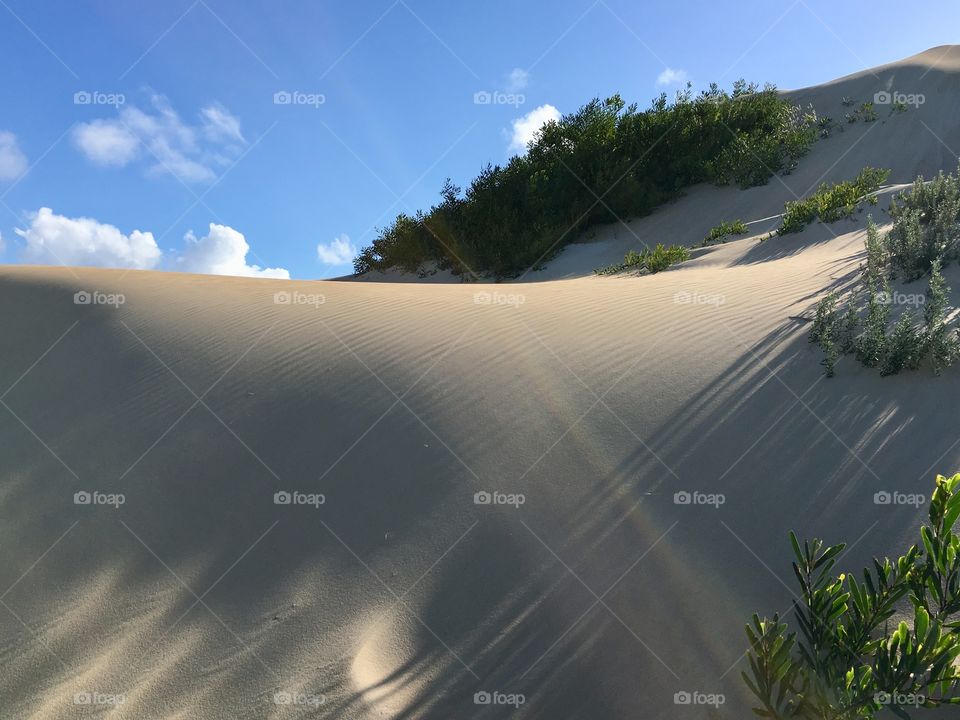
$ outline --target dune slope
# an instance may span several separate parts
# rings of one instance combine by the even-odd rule
[[[892,168],[894,184],[956,164],[960,48],[937,48],[908,60],[793,94],[841,120],[843,96],[864,100],[883,89],[926,93],[926,104],[820,141],[795,173],[753,190],[700,187],[661,211],[568,249],[529,282],[502,285],[293,282],[75,268],[0,267],[0,493],[0,647],[2,716],[18,718],[682,718],[743,718],[750,704],[741,684],[743,623],[752,611],[788,611],[792,589],[786,529],[852,544],[840,564],[850,570],[913,539],[923,509],[873,503],[876,492],[928,493],[934,473],[960,470],[960,441],[956,436],[957,368],[936,379],[924,371],[886,379],[845,359],[834,379],[824,379],[804,318],[825,290],[848,281],[861,259],[865,216],[759,243],[784,201],[825,179],[849,178],[866,164]],[[580,278],[644,239],[693,244],[719,219],[749,219],[757,235],[698,252],[691,262],[653,277]],[[717,707],[675,704],[676,694],[723,694]],[[75,304],[81,290],[117,304]]]

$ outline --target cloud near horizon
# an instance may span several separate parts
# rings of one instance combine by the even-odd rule
[[[524,153],[527,149],[528,144],[536,138],[543,125],[551,121],[558,121],[562,116],[557,108],[549,104],[545,104],[536,108],[525,115],[512,121],[512,132],[509,150],[513,152]]]
[[[657,86],[666,86],[684,84],[689,80],[689,74],[684,69],[675,69],[667,67],[658,75],[656,82]]]
[[[289,279],[289,272],[282,268],[264,268],[248,263],[247,258],[250,248],[243,234],[231,227],[210,222],[207,235],[199,238],[190,230],[185,236],[185,249],[176,259],[176,269],[181,271],[220,275]]]
[[[217,170],[227,164],[246,144],[238,119],[219,103],[213,103],[201,109],[199,125],[190,125],[183,121],[164,96],[153,94],[147,111],[132,105],[122,105],[116,118],[103,118],[79,124],[72,134],[73,144],[87,159],[97,165],[108,167],[123,167],[141,157],[149,162],[148,175],[169,173],[185,182],[212,182],[217,176]]]
[[[174,270],[210,274],[289,279],[289,272],[282,268],[261,268],[246,261],[250,248],[242,233],[228,226],[211,223],[207,235],[199,238],[191,231],[186,234],[184,250],[165,263],[163,255],[152,233],[138,230],[125,234],[116,227],[87,217],[72,218],[54,213],[51,208],[43,207],[29,216],[29,228],[14,231],[26,242],[22,254],[25,260],[39,263],[138,269]]]

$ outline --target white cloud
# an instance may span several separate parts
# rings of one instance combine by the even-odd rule
[[[228,226],[210,223],[208,235],[199,238],[190,230],[185,236],[185,249],[176,261],[176,269],[181,271],[220,275],[289,279],[289,272],[282,268],[268,268],[262,269],[258,266],[247,264],[247,255],[250,249],[243,234]]]
[[[28,168],[27,158],[19,147],[16,136],[12,132],[6,131],[0,131],[0,181],[7,180],[13,180],[24,174]]]
[[[685,70],[679,69],[674,69],[667,67],[659,75],[656,82],[657,86],[665,86],[683,84],[687,82],[689,78],[688,74]]]
[[[357,249],[351,244],[349,236],[344,233],[328,243],[319,243],[316,248],[318,257],[322,262],[332,265],[344,265],[350,263],[357,253]]]
[[[114,226],[101,223],[91,218],[71,218],[56,214],[47,206],[30,215],[30,225],[26,230],[18,229],[14,231],[26,241],[24,255],[27,260],[49,264],[84,265],[146,269],[155,268],[162,255],[151,233],[135,230],[127,236]]]
[[[129,130],[114,121],[102,120],[96,120],[91,122],[79,125],[74,131],[73,138],[75,145],[93,162],[99,165],[110,166],[123,166],[130,162],[138,154],[140,142]]]
[[[0,256],[1,254],[2,256],[6,249],[6,244],[3,238],[2,233],[0,233]]]
[[[227,164],[245,143],[238,119],[221,105],[213,103],[200,111],[200,124],[196,126],[185,123],[162,95],[152,95],[149,109],[145,111],[131,105],[124,105],[117,118],[96,120],[78,125],[73,134],[74,145],[91,161],[101,165],[124,166],[141,156],[151,161],[150,174],[171,173],[185,182],[209,182],[216,178],[216,168]],[[141,143],[147,152],[140,152]]]
[[[511,143],[509,147],[509,151],[525,152],[529,142],[535,139],[543,125],[550,121],[560,120],[561,115],[557,108],[549,104],[545,104],[536,108],[525,115],[512,121],[512,130]]]
[[[226,140],[244,144],[245,140],[241,132],[239,120],[219,103],[215,103],[201,110],[201,117],[203,121],[205,135],[212,141]]]
[[[515,68],[508,74],[507,87],[508,92],[515,92],[526,88],[529,81],[529,73],[521,68]]]

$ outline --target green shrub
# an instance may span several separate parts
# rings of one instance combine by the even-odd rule
[[[879,189],[889,176],[890,170],[865,167],[854,180],[831,184],[823,183],[815,193],[807,198],[785,203],[785,208],[778,234],[782,235],[800,231],[806,225],[818,218],[823,222],[829,223],[851,215],[855,212],[858,205],[865,197]]]
[[[938,375],[945,368],[953,364],[960,356],[960,341],[957,330],[947,322],[950,289],[943,277],[940,268],[941,262],[937,259],[932,266],[926,302],[924,308],[926,352],[930,355],[934,373]]]
[[[355,273],[399,267],[412,270],[430,262],[457,272],[487,273],[497,276],[514,276],[561,249],[589,227],[647,214],[697,182],[736,183],[746,186],[767,182],[772,173],[791,168],[817,137],[816,113],[791,106],[771,85],[763,88],[739,80],[728,93],[715,85],[695,96],[689,90],[679,93],[672,103],[663,94],[644,112],[615,95],[603,101],[597,99],[543,127],[524,155],[513,156],[505,165],[487,166],[462,192],[448,181],[444,186],[440,203],[425,212],[401,215],[360,252],[354,262]]]
[[[615,274],[631,267],[647,270],[651,274],[659,272],[674,264],[688,260],[690,256],[689,250],[685,247],[680,245],[665,246],[658,243],[653,250],[645,248],[639,252],[631,250],[626,254],[623,262],[619,264],[600,267],[595,269],[594,274],[603,275]]]
[[[911,191],[900,193],[891,204],[890,215],[894,222],[893,227],[887,237],[887,247],[893,272],[908,281],[921,277],[929,271],[934,261],[939,258],[945,263],[960,258],[960,179],[957,175],[940,172],[931,182],[924,182],[922,177],[917,178]]]
[[[924,324],[919,325],[911,312],[904,312],[888,334],[892,296],[888,277],[891,265],[885,243],[872,219],[868,217],[866,239],[866,261],[862,268],[861,283],[847,300],[846,310],[841,319],[837,294],[830,292],[818,304],[810,333],[810,341],[818,343],[823,351],[827,377],[834,375],[837,358],[853,352],[859,361],[867,367],[879,367],[882,375],[895,374],[904,369],[917,369],[928,357],[934,373],[938,375],[960,358],[960,336],[950,317],[953,311],[949,304],[950,290],[942,274],[940,259],[933,261],[923,314]],[[866,316],[861,325],[858,299],[862,293],[867,293]]]
[[[727,237],[732,235],[745,234],[748,232],[748,226],[739,219],[732,222],[722,221],[716,226],[713,227],[701,243],[701,247],[724,242]]]
[[[923,358],[924,350],[924,337],[917,328],[913,313],[904,311],[901,315],[890,336],[886,338],[883,350],[883,358],[881,366],[881,375],[889,375],[898,373],[902,369],[916,369]]]
[[[757,613],[746,627],[750,673],[742,672],[742,678],[759,703],[753,712],[770,719],[870,720],[886,709],[905,719],[914,708],[932,708],[960,702],[960,674],[954,662],[960,654],[960,626],[955,615],[960,609],[960,537],[953,530],[960,512],[960,473],[950,478],[938,476],[928,512],[929,524],[920,528],[920,541],[896,559],[874,559],[872,567],[864,568],[862,574],[833,573],[845,545],[825,546],[819,538],[801,544],[793,532],[789,534],[795,560],[793,568],[800,590],[792,605],[799,632],[792,632],[779,615],[761,619]],[[904,604],[911,606],[910,621],[890,622]]]

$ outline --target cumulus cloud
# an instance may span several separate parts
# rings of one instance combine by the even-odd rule
[[[667,86],[687,83],[689,76],[685,70],[679,69],[674,69],[667,67],[658,75],[656,83],[659,86]]]
[[[256,265],[248,264],[247,257],[250,248],[243,234],[228,226],[210,223],[208,234],[199,238],[190,230],[185,236],[185,249],[176,261],[176,269],[181,271],[221,275],[289,279],[289,272],[282,268],[261,268]]]
[[[16,179],[25,173],[28,167],[27,158],[19,147],[16,136],[12,132],[6,131],[0,131],[0,181]]]
[[[140,156],[150,163],[148,170],[150,174],[171,173],[185,182],[209,182],[216,178],[216,168],[226,165],[239,151],[246,142],[241,132],[239,120],[220,104],[213,104],[201,109],[199,125],[185,123],[164,96],[153,95],[146,111],[132,105],[124,105],[116,118],[100,119],[78,125],[73,134],[74,145],[91,161],[99,165],[123,167]]]
[[[322,262],[332,265],[344,265],[350,263],[357,253],[357,249],[351,244],[349,236],[345,234],[342,234],[328,243],[319,243],[316,248],[318,257]]]
[[[525,89],[527,87],[529,80],[529,73],[521,68],[514,68],[509,74],[507,80],[507,90],[510,92],[514,92]]]
[[[543,125],[550,121],[556,121],[560,119],[561,115],[557,108],[549,104],[545,104],[536,108],[525,115],[512,121],[512,132],[509,150],[517,152],[526,152],[528,143],[535,139]]]
[[[49,207],[44,207],[29,216],[30,224],[26,230],[18,229],[14,231],[25,240],[24,256],[29,261],[44,263],[62,263],[68,265],[85,265],[145,269],[155,268],[162,256],[152,233],[134,230],[128,236],[114,226],[101,223],[91,218],[71,218],[56,214]]]

